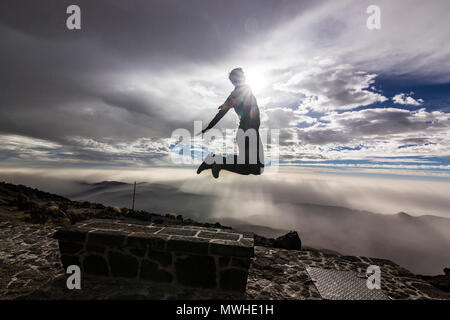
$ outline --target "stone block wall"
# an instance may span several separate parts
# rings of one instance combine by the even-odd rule
[[[68,229],[60,230],[54,234],[59,241],[62,262],[65,268],[70,265],[79,265],[83,274],[91,276],[128,279],[134,281],[147,281],[192,287],[244,292],[246,287],[249,265],[254,253],[253,234],[238,232],[233,230],[197,227],[193,226],[163,226],[146,223],[131,222],[124,220],[103,220],[93,219],[76,224]]]

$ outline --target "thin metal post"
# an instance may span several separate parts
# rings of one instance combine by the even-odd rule
[[[136,186],[136,182],[135,180],[134,185],[133,197],[132,204],[132,209],[134,212],[135,204],[135,200]]]

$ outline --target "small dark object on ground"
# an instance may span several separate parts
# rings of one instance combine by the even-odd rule
[[[271,238],[266,238],[255,234],[254,237],[255,245],[267,247],[271,247],[292,250],[301,250],[301,241],[296,231],[291,231],[286,234],[275,239]]]
[[[290,250],[300,250],[301,248],[301,241],[297,232],[295,231],[291,231],[285,235],[282,236],[275,239],[274,244],[276,248],[282,248]]]

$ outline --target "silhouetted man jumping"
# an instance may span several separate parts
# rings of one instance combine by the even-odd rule
[[[230,71],[229,78],[235,88],[224,103],[219,108],[219,112],[202,132],[203,133],[214,127],[223,116],[227,113],[229,109],[234,108],[240,120],[238,131],[236,137],[239,153],[238,155],[231,155],[224,157],[212,155],[208,155],[204,162],[198,168],[197,173],[199,174],[206,169],[211,169],[214,177],[218,178],[220,170],[226,170],[240,174],[246,175],[253,174],[258,175],[263,172],[264,163],[263,146],[259,134],[260,118],[260,114],[256,99],[251,90],[245,81],[245,75],[242,68],[237,68]]]

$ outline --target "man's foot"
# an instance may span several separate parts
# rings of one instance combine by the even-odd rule
[[[213,177],[217,179],[219,177],[220,167],[218,164],[214,163],[211,167]]]
[[[199,174],[203,171],[207,169],[210,169],[211,167],[211,165],[209,165],[204,162],[202,162],[202,164],[198,167],[197,172],[197,174]]]
[[[203,171],[211,168],[214,161],[213,155],[209,154],[202,163],[199,167],[197,171],[197,174],[199,174]]]
[[[260,166],[262,165],[256,164],[258,165],[251,165],[249,170],[249,174],[250,173],[254,175],[261,175],[263,173],[264,169],[264,165]]]

